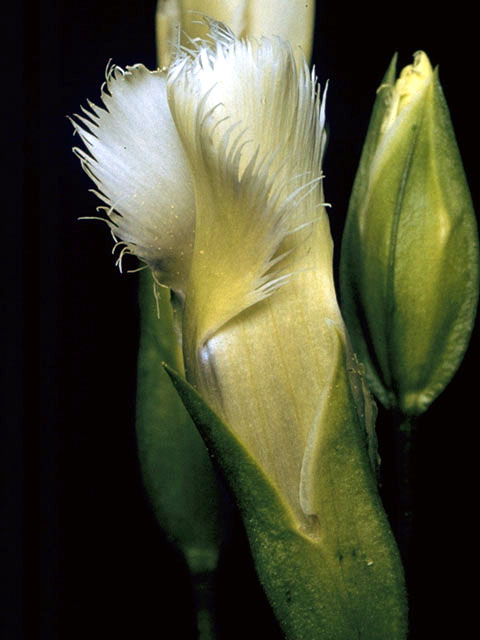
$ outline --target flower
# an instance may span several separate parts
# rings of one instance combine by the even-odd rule
[[[236,429],[247,448],[252,449],[286,496],[294,512],[306,524],[300,480],[306,443],[319,410],[319,399],[331,373],[331,355],[338,334],[343,335],[343,325],[336,299],[331,265],[332,246],[321,186],[321,159],[325,141],[324,108],[314,80],[305,65],[298,75],[291,51],[282,40],[241,42],[217,24],[215,48],[201,46],[191,55],[181,56],[167,72],[149,72],[142,66],[110,70],[102,99],[108,111],[91,106],[91,123],[83,117],[78,130],[90,153],[76,150],[108,206],[109,226],[125,247],[149,265],[159,283],[169,286],[185,300],[183,337],[187,376],[217,411]],[[297,373],[310,382],[308,387],[291,383]],[[251,402],[251,375],[261,407]]]
[[[354,347],[365,367],[372,388],[385,407],[396,407],[409,416],[422,413],[444,388],[458,367],[467,345],[473,324],[478,296],[478,244],[475,217],[448,110],[438,77],[438,71],[433,71],[426,54],[419,51],[395,82],[395,59],[379,89],[352,196],[342,246],[341,276],[343,308]]]
[[[187,382],[172,374],[187,407],[224,472],[243,513],[259,574],[286,634],[293,638],[323,633],[335,639],[361,633],[371,638],[404,637],[404,598],[401,565],[379,500],[368,458],[366,440],[352,397],[361,395],[354,386],[347,339],[334,288],[332,265],[332,242],[323,198],[321,164],[325,143],[325,105],[306,63],[298,70],[291,48],[283,39],[239,40],[222,24],[210,22],[210,42],[198,42],[179,54],[167,71],[148,72],[142,65],[109,71],[102,98],[107,110],[90,105],[91,111],[76,125],[88,151],[76,150],[107,206],[108,222],[115,236],[151,268],[157,282],[172,288],[183,310],[182,337]]]

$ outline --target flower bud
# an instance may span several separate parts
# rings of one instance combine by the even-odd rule
[[[478,246],[475,216],[449,114],[438,76],[423,51],[418,53],[395,82],[395,57],[379,89],[352,194],[342,246],[341,268],[342,306],[354,348],[364,365],[371,388],[386,407],[396,407],[406,414],[421,414],[446,386],[461,361],[471,333],[478,296]]]

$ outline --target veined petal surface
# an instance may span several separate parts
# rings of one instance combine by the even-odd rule
[[[298,73],[290,46],[280,40],[238,41],[220,26],[214,24],[215,48],[202,47],[178,59],[170,72],[168,82],[169,103],[191,165],[196,199],[196,235],[191,274],[185,304],[184,347],[187,375],[210,405],[226,420],[268,476],[304,528],[308,529],[311,514],[303,513],[300,498],[301,467],[311,428],[318,428],[317,419],[323,399],[322,390],[330,378],[337,334],[344,329],[335,294],[332,271],[332,245],[321,186],[321,161],[324,144],[324,108],[314,80],[305,67]]]
[[[192,181],[187,161],[168,107],[166,91],[166,74],[161,71],[150,72],[142,65],[135,65],[124,70],[114,66],[107,74],[107,81],[102,90],[103,108],[89,103],[90,110],[83,109],[85,116],[76,116],[75,126],[87,150],[75,149],[84,168],[97,186],[97,194],[107,205],[108,222],[115,236],[125,244],[129,250],[150,266],[158,281],[184,294],[193,245],[195,217]]]
[[[271,293],[291,271],[306,268],[301,259],[306,254],[301,238],[311,235],[313,225],[329,226],[323,208],[323,195],[320,187],[322,154],[325,141],[323,107],[315,83],[306,66],[298,74],[290,46],[280,39],[239,41],[222,25],[211,23],[215,47],[200,45],[192,54],[179,57],[169,72],[168,93],[172,113],[191,165],[196,199],[196,244],[189,289],[202,306],[196,310],[197,332],[201,341],[234,316]],[[320,247],[308,248],[310,268],[329,254]]]
[[[207,16],[225,24],[239,37],[244,35],[247,24],[247,16],[249,0],[176,0],[181,9],[182,27],[188,38],[205,38],[208,33],[208,25],[204,19]]]
[[[207,35],[208,26],[201,16],[209,16],[227,25],[237,37],[242,38],[246,36],[258,38],[262,36],[278,36],[291,43],[295,58],[303,64],[303,58],[310,58],[312,46],[315,6],[315,2],[306,2],[302,0],[178,0],[174,1],[168,0],[167,4],[175,4],[181,12],[182,26],[189,38],[199,37],[204,39]]]

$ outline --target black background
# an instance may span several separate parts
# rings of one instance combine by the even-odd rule
[[[97,202],[71,148],[75,141],[67,117],[88,99],[97,100],[108,59],[122,66],[139,62],[155,66],[153,19],[155,3],[123,0],[68,2],[47,0],[33,7],[18,4],[15,15],[7,16],[4,36],[8,49],[3,61],[2,142],[5,161],[2,217],[3,231],[2,310],[7,312],[2,379],[3,404],[2,467],[5,476],[8,535],[4,547],[7,570],[2,604],[5,638],[36,637],[44,639],[111,638],[123,633],[132,638],[194,638],[182,566],[157,527],[142,488],[135,449],[134,406],[138,314],[136,303],[136,276],[118,274],[111,255],[112,241],[105,228],[92,222],[77,222],[79,216],[93,214]],[[369,3],[325,2],[317,8],[314,60],[321,84],[330,79],[327,115],[331,134],[325,165],[325,187],[334,237],[340,238],[353,177],[377,87],[394,51],[399,51],[402,66],[410,62],[412,53],[422,47],[440,71],[477,211],[479,199],[477,175],[478,117],[476,20],[465,2],[457,2],[442,10],[436,2],[405,6]],[[467,636],[476,617],[474,588],[471,584],[477,557],[476,506],[477,377],[478,329],[458,375],[424,420],[418,442],[417,519],[412,587],[417,605],[417,637]],[[221,576],[221,621],[225,638],[280,637],[256,580],[239,524],[232,547],[225,554]]]

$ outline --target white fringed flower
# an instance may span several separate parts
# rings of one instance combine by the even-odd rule
[[[110,72],[102,98],[108,111],[90,105],[92,112],[76,126],[88,150],[77,152],[109,208],[108,215],[115,235],[151,267],[158,280],[185,295],[183,339],[187,376],[208,403],[224,418],[270,479],[303,530],[310,530],[316,497],[312,495],[311,447],[317,447],[325,396],[338,355],[338,340],[345,340],[332,276],[332,245],[321,186],[321,161],[325,141],[323,100],[305,63],[298,72],[290,46],[281,39],[239,40],[221,24],[211,23],[211,43],[200,42],[193,50],[180,52],[167,74],[148,71],[142,65]]]

